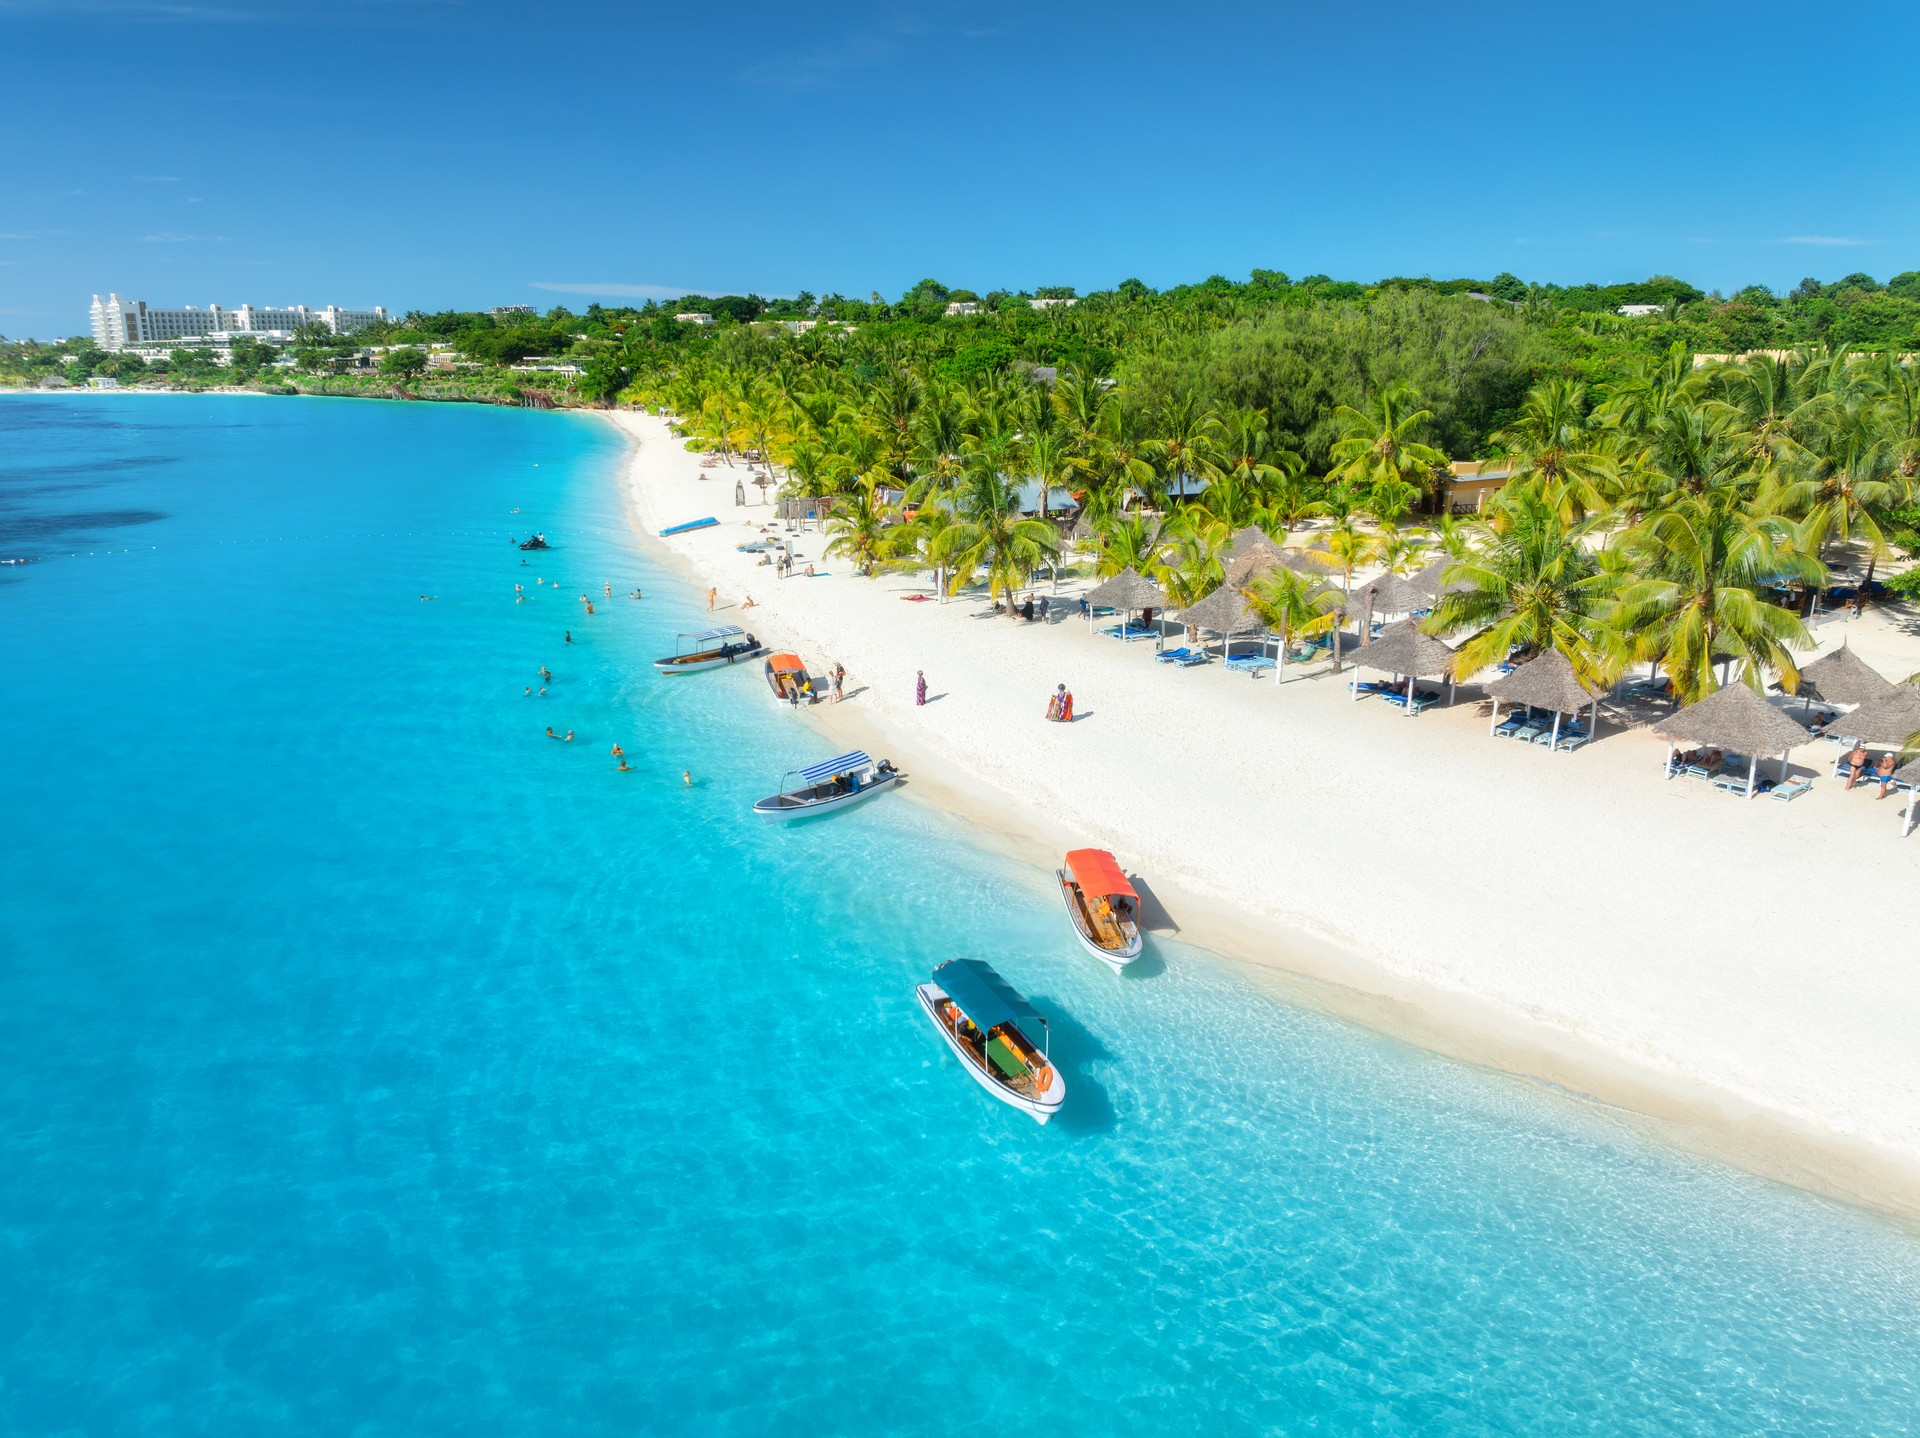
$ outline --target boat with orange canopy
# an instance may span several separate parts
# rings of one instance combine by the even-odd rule
[[[1092,848],[1069,851],[1065,856],[1066,867],[1056,871],[1064,902],[1078,938],[1089,952],[1118,971],[1142,954],[1143,940],[1138,920],[1140,898],[1111,852]]]
[[[807,672],[804,662],[795,654],[787,652],[771,654],[764,662],[763,670],[775,698],[780,702],[795,706],[817,702],[819,694]]]

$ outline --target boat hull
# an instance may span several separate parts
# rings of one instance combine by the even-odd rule
[[[949,996],[937,985],[929,983],[917,986],[916,994],[931,1023],[963,1068],[977,1084],[998,1100],[1026,1113],[1040,1124],[1045,1125],[1064,1103],[1065,1085],[1057,1066],[1048,1066],[1053,1070],[1049,1086],[1041,1096],[1031,1099],[996,1082],[982,1070],[965,1047],[940,1019],[937,1004]]]
[[[716,517],[705,517],[664,528],[659,533],[663,538],[717,526],[719,522]]]
[[[836,812],[853,806],[876,794],[894,787],[902,776],[896,773],[868,782],[858,790],[799,805],[779,805],[780,794],[755,802],[753,812],[767,824],[780,823]]]
[[[701,672],[721,667],[726,667],[764,654],[764,646],[756,646],[751,649],[743,649],[730,653],[713,653],[673,658],[663,658],[653,661],[653,666],[660,674],[673,675]]]
[[[1083,925],[1075,897],[1077,888],[1065,870],[1056,870],[1064,906],[1068,914],[1071,928],[1084,949],[1090,954],[1118,972],[1124,969],[1141,955],[1144,945],[1144,938],[1137,926],[1130,942],[1121,949],[1108,949],[1097,943]]]

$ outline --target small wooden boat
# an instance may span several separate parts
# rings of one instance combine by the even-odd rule
[[[796,706],[801,703],[816,703],[820,696],[805,668],[804,662],[795,654],[783,652],[770,655],[763,664],[763,670],[775,698],[780,702]]]
[[[675,656],[653,660],[655,670],[663,674],[686,674],[728,665],[759,655],[764,649],[753,635],[737,626],[725,626],[701,632],[677,636]]]
[[[1066,868],[1056,871],[1065,905],[1079,940],[1090,954],[1120,971],[1142,953],[1143,941],[1138,922],[1139,897],[1111,853],[1096,849],[1078,849],[1065,854]]]
[[[698,519],[667,527],[660,531],[661,537],[667,537],[710,527],[718,526],[719,521],[714,517],[705,517]]]
[[[917,986],[916,993],[923,1008],[971,1077],[992,1095],[1044,1124],[1061,1108],[1066,1094],[1063,1076],[1049,1064],[1047,1021],[985,961],[956,959],[934,969],[931,982]],[[1027,1031],[1035,1026],[1042,1041],[1037,1049]]]
[[[896,785],[903,777],[890,761],[882,760],[876,765],[865,752],[854,751],[803,769],[789,771],[782,779],[782,792],[755,802],[752,810],[767,824],[832,812],[852,805]]]

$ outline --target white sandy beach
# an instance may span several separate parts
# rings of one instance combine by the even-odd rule
[[[1664,740],[1604,723],[1600,741],[1571,754],[1489,739],[1486,707],[1470,687],[1457,706],[1410,717],[1379,702],[1354,703],[1323,665],[1289,667],[1290,682],[1154,664],[1151,645],[1094,637],[1079,619],[1025,625],[983,615],[985,601],[902,602],[929,589],[925,575],[859,579],[845,562],[822,562],[823,535],[801,535],[795,547],[828,577],[781,580],[734,547],[773,515],[750,485],[748,508],[735,508],[732,482],[747,469],[704,469],[661,418],[622,412],[610,417],[637,441],[626,472],[645,531],[712,514],[721,526],[660,542],[720,594],[721,614],[688,613],[686,628],[735,621],[797,649],[817,674],[836,661],[847,667],[849,702],[812,711],[824,727],[900,760],[915,792],[992,828],[1035,859],[1070,841],[1108,847],[1147,881],[1186,940],[1269,968],[1286,993],[1458,1057],[1545,1079],[1653,1117],[1678,1141],[1793,1183],[1896,1212],[1920,1216],[1920,943],[1907,922],[1920,864],[1920,834],[1899,838],[1899,804],[1829,779],[1835,747],[1812,742],[1793,757],[1822,777],[1796,802],[1732,798],[1695,781],[1663,779]],[[1819,627],[1823,653],[1846,636],[1860,656],[1895,678],[1920,668],[1920,640],[1883,611]],[[1076,693],[1079,723],[1045,724],[1046,697],[1063,680]],[[914,670],[925,669],[934,703],[914,706]]]

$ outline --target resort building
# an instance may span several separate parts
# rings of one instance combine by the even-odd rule
[[[1066,306],[1071,307],[1077,303],[1077,299],[1072,297],[1043,297],[1031,299],[1029,303],[1031,308],[1035,310],[1043,310],[1058,306]]]
[[[265,342],[288,342],[300,327],[318,325],[335,334],[349,334],[388,318],[385,309],[349,310],[332,305],[318,310],[303,306],[281,308],[244,305],[232,310],[215,304],[207,308],[153,309],[144,301],[129,301],[112,292],[104,300],[97,293],[92,297],[91,320],[94,339],[101,348],[116,351],[140,345],[164,345],[189,339],[228,340],[243,334]]]
[[[680,322],[704,326],[711,326],[716,322],[712,313],[698,312],[683,312],[675,314],[674,319]]]
[[[1628,304],[1617,307],[1616,313],[1624,317],[1635,318],[1647,317],[1664,313],[1665,306],[1657,304]]]
[[[488,312],[493,319],[499,319],[522,315],[533,315],[535,311],[533,306],[528,304],[520,304],[494,307]]]
[[[946,316],[971,316],[979,313],[980,307],[979,303],[974,301],[952,301],[947,304],[945,311]]]
[[[1504,459],[1485,461],[1455,461],[1450,464],[1450,477],[1447,482],[1444,500],[1448,512],[1454,514],[1476,513],[1485,506],[1486,499],[1503,487],[1511,477],[1511,461]]]

